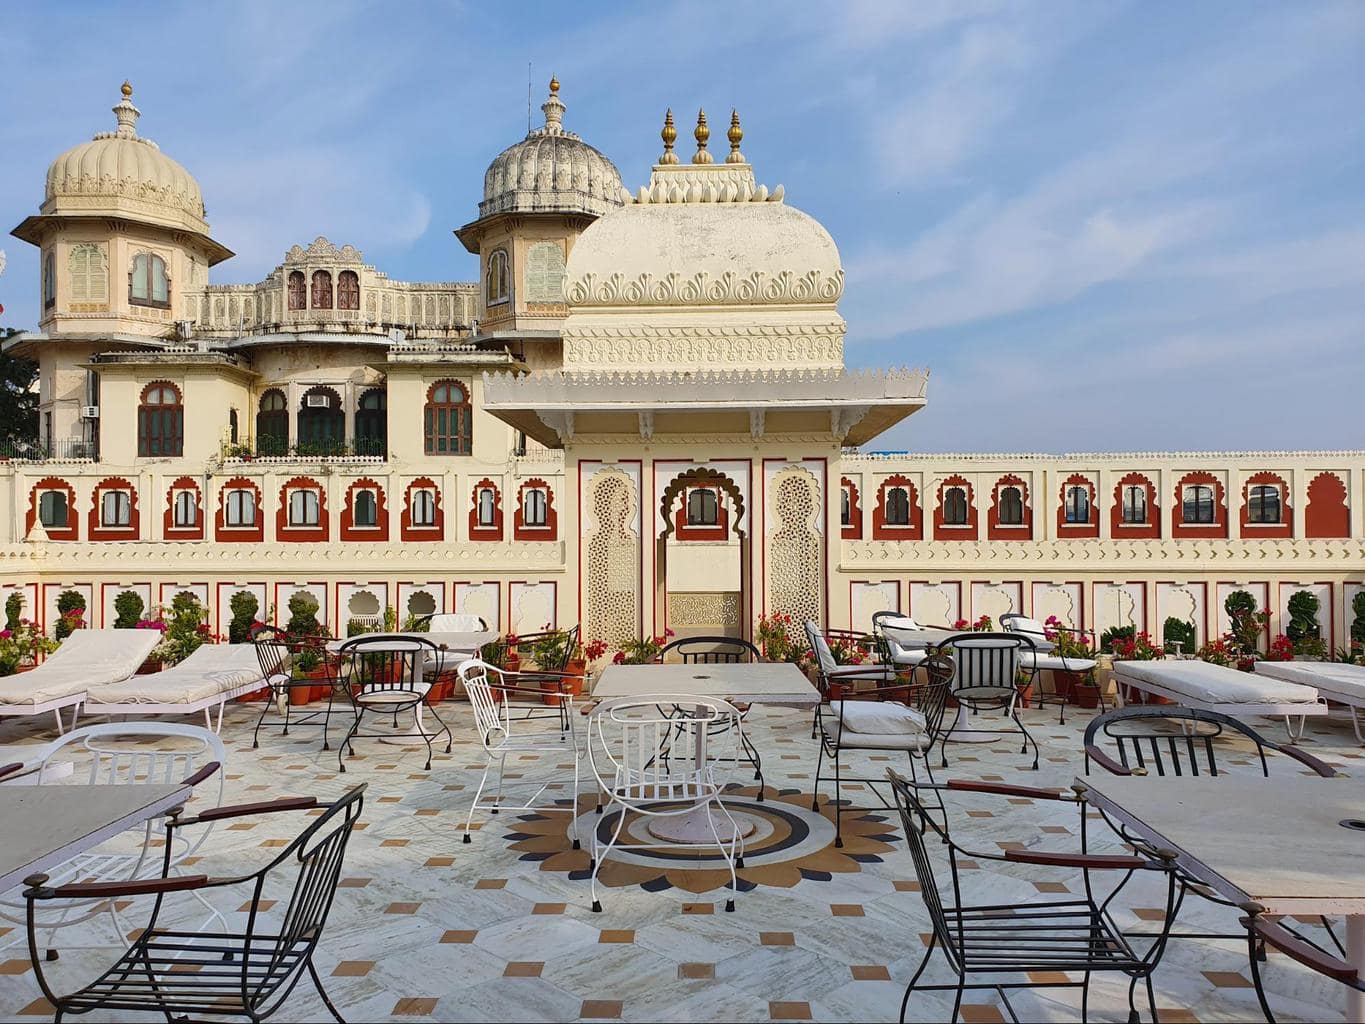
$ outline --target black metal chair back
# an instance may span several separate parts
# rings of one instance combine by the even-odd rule
[[[946,708],[956,671],[955,663],[940,652],[929,653],[915,670],[924,672],[926,678],[923,683],[911,682],[905,703],[919,712],[925,719],[924,731],[931,746],[940,735]]]
[[[253,630],[250,635],[264,680],[278,680],[289,675],[287,665],[291,650],[287,634],[284,630],[268,625],[262,625]]]
[[[534,646],[547,637],[556,632],[568,634],[568,639],[558,653],[545,664],[537,663],[537,670],[548,672],[562,672],[566,670],[575,649],[578,645],[580,634],[580,626],[576,624],[567,630],[546,631],[518,636],[517,643],[518,650],[524,652],[530,651]]]
[[[1096,740],[1102,735],[1113,742],[1119,764],[1128,770],[1140,769],[1147,774],[1179,776],[1219,775],[1220,771],[1217,757],[1218,741],[1227,733],[1253,744],[1263,776],[1271,774],[1265,750],[1279,747],[1245,723],[1220,713],[1196,708],[1142,705],[1118,709],[1093,719],[1085,731],[1086,769],[1089,773],[1092,747],[1097,749]]]
[[[935,808],[944,822],[940,825],[930,812],[931,808],[921,800],[914,785],[894,771],[888,771],[896,808],[900,816],[921,893],[935,934],[955,969],[960,969],[956,951],[961,946],[961,935],[950,928],[940,889],[940,875],[930,854],[931,843],[940,856],[945,856],[951,880],[951,905],[959,908],[962,904],[958,859],[959,848],[951,841],[945,810],[940,806]],[[930,841],[929,829],[936,838]]]
[[[675,654],[684,664],[731,664],[757,662],[762,657],[757,647],[749,641],[740,638],[719,636],[700,636],[679,639],[668,643],[660,652],[659,661],[667,661],[670,654]]]
[[[1036,650],[1028,636],[1013,633],[967,632],[949,637],[936,649],[952,657],[956,667],[954,693],[959,699],[1010,702],[1016,693],[1022,654]]]
[[[423,679],[422,689],[418,689],[417,677],[428,667],[434,668],[440,653],[439,647],[428,638],[399,634],[364,634],[346,641],[340,648],[340,656],[349,666],[348,681],[358,703],[377,696],[390,703],[397,697],[409,695],[414,703],[423,697],[430,679]]]

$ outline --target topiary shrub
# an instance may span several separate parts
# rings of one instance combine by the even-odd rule
[[[64,590],[57,596],[56,606],[59,616],[54,632],[56,639],[61,640],[66,638],[77,628],[84,626],[84,613],[87,607],[85,598],[80,592],[73,590]]]
[[[1352,601],[1353,620],[1350,627],[1350,635],[1354,644],[1365,646],[1365,590],[1358,591]]]
[[[6,600],[5,604],[6,624],[5,628],[12,633],[19,628],[26,600],[22,592],[16,590],[11,593]]]
[[[1180,644],[1179,651],[1187,655],[1195,653],[1198,648],[1196,627],[1186,620],[1171,615],[1165,621],[1163,627],[1163,646],[1166,653],[1171,654],[1176,652],[1176,643]]]
[[[1134,640],[1136,636],[1136,626],[1116,626],[1106,629],[1101,635],[1101,652],[1106,653],[1113,653],[1113,645],[1115,640]]]
[[[286,628],[291,640],[302,641],[323,635],[323,629],[316,616],[320,608],[318,600],[306,591],[298,591],[289,599],[288,607],[291,614]],[[294,668],[301,673],[311,672],[322,664],[322,655],[314,644],[300,647],[292,662]]]
[[[1311,658],[1321,658],[1327,655],[1326,643],[1321,636],[1321,626],[1317,617],[1320,607],[1320,599],[1308,590],[1300,590],[1291,595],[1288,602],[1290,621],[1284,630],[1295,655]]]
[[[1268,621],[1268,613],[1259,613],[1256,599],[1246,590],[1236,590],[1229,593],[1224,603],[1224,608],[1229,618],[1231,636],[1244,655],[1251,658],[1258,649],[1262,633]]]
[[[130,589],[121,592],[115,597],[114,604],[116,614],[114,629],[131,629],[136,628],[137,624],[141,620],[145,605],[140,595]]]
[[[229,643],[236,644],[246,642],[250,639],[250,631],[259,610],[259,601],[250,591],[240,590],[232,595],[229,601],[229,606],[232,614],[229,626]]]

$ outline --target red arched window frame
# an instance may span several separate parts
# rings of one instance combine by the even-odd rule
[[[1114,489],[1110,513],[1110,537],[1116,539],[1159,539],[1161,535],[1161,516],[1156,487],[1148,476],[1138,472],[1130,472],[1119,480]],[[1140,523],[1125,522],[1124,509],[1130,488],[1140,488],[1144,498],[1145,521]]]
[[[1178,481],[1173,494],[1174,504],[1171,510],[1172,537],[1177,538],[1224,538],[1228,537],[1226,492],[1224,485],[1214,474],[1203,471],[1195,471],[1186,474]],[[1213,523],[1185,523],[1183,507],[1186,487],[1207,486],[1212,492]]]
[[[472,490],[469,514],[469,536],[471,540],[490,541],[503,541],[503,513],[501,492],[497,485],[489,478],[484,478],[477,483]],[[491,500],[484,496],[484,492],[492,490]]]
[[[987,537],[991,540],[1010,540],[1019,541],[1032,539],[1033,519],[1029,488],[1027,483],[1020,476],[1009,474],[998,479],[992,488],[991,503],[987,513]],[[1004,520],[1002,505],[1004,490],[1014,487],[1018,492],[1020,507],[1019,522],[1014,524]]]
[[[184,414],[183,399],[180,389],[168,381],[154,381],[146,386],[141,393],[137,415],[138,457],[183,457]]]
[[[858,486],[849,478],[842,477],[840,483],[840,539],[862,540],[863,530],[861,499]]]
[[[39,517],[39,509],[42,493],[50,491],[60,492],[65,495],[66,502],[67,522],[66,527],[44,526],[47,537],[52,540],[74,541],[79,539],[78,512],[76,506],[76,496],[74,487],[64,479],[55,477],[48,477],[40,480],[31,488],[25,528],[25,534],[31,532]]]
[[[1288,484],[1284,478],[1272,472],[1260,472],[1250,476],[1243,484],[1239,518],[1242,539],[1285,539],[1293,537],[1293,512]],[[1278,523],[1260,523],[1252,521],[1254,490],[1258,487],[1274,487],[1278,489],[1278,495],[1280,515]]]
[[[724,492],[718,481],[697,477],[679,492],[677,506],[673,514],[674,524],[674,534],[679,541],[724,540],[728,538],[730,530]],[[710,509],[714,509],[714,522],[693,522],[691,512],[694,508],[700,510],[699,518],[709,518]],[[705,496],[708,491],[712,497]]]
[[[215,517],[215,541],[222,543],[250,543],[264,541],[265,511],[261,489],[255,481],[246,477],[233,477],[224,482],[219,489]],[[239,511],[243,504],[245,494],[249,494],[254,502],[252,521],[248,523],[235,521],[239,516],[234,512],[230,515],[229,504]],[[244,492],[243,496],[234,497],[234,492]]]
[[[136,540],[139,535],[139,515],[137,491],[131,482],[124,478],[115,477],[102,479],[93,491],[91,507],[88,513],[88,538],[93,541]],[[121,525],[116,521],[106,522],[105,509],[106,497],[110,506],[118,506],[126,514],[127,524]]]
[[[444,537],[444,517],[441,490],[432,478],[420,477],[409,483],[405,490],[403,506],[400,516],[400,536],[403,541],[441,541]],[[419,504],[425,506],[426,500],[420,497],[423,491],[431,496],[430,510],[432,514],[430,524],[421,521]]]
[[[938,487],[934,513],[934,539],[962,541],[978,540],[978,514],[974,498],[974,489],[969,481],[961,475],[951,475],[943,480]],[[964,497],[966,508],[966,523],[959,525],[946,522],[945,502],[949,492],[954,488],[961,488]]]
[[[876,502],[872,511],[872,538],[879,540],[923,540],[923,513],[917,489],[909,477],[902,475],[892,475],[882,480],[878,487]],[[891,492],[898,488],[903,489],[908,507],[907,521],[904,525],[889,521],[895,517],[888,515],[888,503]]]
[[[198,483],[193,477],[184,476],[176,479],[167,489],[166,504],[163,514],[163,536],[168,540],[200,540],[204,539],[205,523],[205,513],[202,492]],[[176,511],[183,504],[194,512],[194,523],[190,525],[178,525]]]
[[[290,479],[280,490],[276,519],[276,538],[281,541],[306,543],[325,542],[329,540],[329,521],[326,491],[322,484],[310,477],[302,476]],[[295,505],[316,511],[316,523],[306,522],[291,523],[291,509]],[[307,499],[295,499],[296,492],[300,495],[310,493],[315,494],[316,504]]]
[[[514,539],[530,541],[534,540],[549,541],[557,540],[557,511],[555,507],[553,490],[545,480],[538,478],[533,478],[521,484],[518,490],[517,505],[514,515],[513,533]],[[527,524],[529,492],[538,490],[544,493],[544,525]]]
[[[1075,538],[1095,538],[1099,536],[1099,511],[1096,501],[1096,485],[1089,475],[1077,473],[1069,475],[1063,483],[1059,491],[1056,515],[1057,535],[1058,539]],[[1088,510],[1088,518],[1086,522],[1068,522],[1068,504],[1072,488],[1084,488]]]
[[[1307,488],[1307,503],[1305,509],[1305,537],[1314,539],[1337,538],[1348,538],[1350,534],[1350,519],[1346,485],[1338,474],[1331,472],[1321,472],[1311,480]]]
[[[424,452],[428,455],[443,455],[464,456],[472,454],[472,408],[468,388],[461,381],[446,379],[435,382],[428,390],[424,413]]]
[[[383,487],[373,478],[361,478],[350,485],[346,492],[340,518],[340,540],[345,541],[387,541],[389,532],[388,512]],[[375,503],[375,524],[368,526],[356,524],[356,506],[361,492],[370,492]]]

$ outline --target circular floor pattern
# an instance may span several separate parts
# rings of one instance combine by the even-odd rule
[[[793,790],[764,789],[764,800],[757,800],[757,786],[728,791],[725,800],[732,813],[755,826],[745,843],[743,868],[737,870],[740,892],[761,885],[791,887],[803,880],[829,881],[835,874],[859,872],[862,864],[879,862],[899,838],[893,811],[858,809],[843,812],[843,848],[835,847],[834,807],[822,798],[819,811],[811,811],[812,794]],[[595,829],[602,846],[616,829],[620,811],[608,809],[597,815],[593,796],[582,796],[574,818],[583,849],[571,850],[569,809],[529,812],[517,816],[506,838],[524,861],[539,861],[541,870],[563,872],[576,879],[588,879],[590,838]],[[651,892],[676,887],[690,893],[704,893],[729,885],[730,875],[724,859],[715,848],[683,849],[657,846],[651,849],[613,850],[599,871],[598,883],[614,887],[638,885]],[[622,829],[622,842],[655,842],[646,831],[650,818],[631,814]]]

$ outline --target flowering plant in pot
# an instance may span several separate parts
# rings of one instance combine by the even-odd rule
[[[29,620],[20,618],[10,627],[0,630],[0,677],[16,674],[34,666],[41,656],[52,653],[58,648],[57,642],[47,637]]]
[[[674,633],[671,629],[665,629],[665,634],[624,642],[613,658],[613,665],[641,665],[654,663]]]
[[[789,614],[775,613],[771,615],[760,616],[754,635],[765,659],[770,662],[783,662],[801,665],[809,656],[809,649],[802,632]]]
[[[1126,635],[1116,635],[1112,637],[1111,645],[1114,661],[1129,660],[1145,661],[1150,660],[1160,660],[1164,658],[1164,651],[1154,644],[1149,632],[1144,631]],[[1124,695],[1124,703],[1143,703],[1143,692],[1130,687]],[[1169,698],[1150,696],[1146,703],[1170,703]]]
[[[1053,614],[1044,623],[1044,638],[1053,644],[1053,655],[1064,659],[1083,660],[1093,660],[1095,653],[1083,632],[1073,630]],[[1086,686],[1087,671],[1053,670],[1052,674],[1058,697],[1078,704],[1081,691],[1095,688]],[[1086,699],[1098,697],[1093,693],[1089,693]]]
[[[969,631],[988,632],[993,630],[994,626],[992,618],[988,615],[983,615],[973,622],[969,622],[967,619],[959,619],[954,622],[952,629],[963,632]]]

